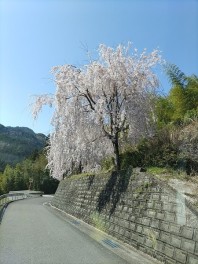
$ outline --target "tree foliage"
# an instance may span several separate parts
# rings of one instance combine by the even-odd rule
[[[46,193],[54,193],[58,185],[58,181],[49,176],[49,171],[45,169],[47,162],[44,152],[35,152],[29,158],[19,163],[12,167],[8,164],[5,169],[3,173],[0,174],[0,194],[7,193],[10,191],[27,190],[27,189],[43,191]]]
[[[54,130],[50,137],[50,145],[48,153],[48,167],[54,177],[60,179],[66,174],[70,173],[73,169],[78,167],[85,170],[95,169],[99,166],[103,157],[114,152],[115,160],[115,165],[118,170],[120,169],[120,145],[124,134],[128,136],[132,142],[137,142],[141,137],[146,136],[152,132],[151,125],[151,117],[153,113],[153,106],[152,101],[158,85],[157,79],[152,69],[160,60],[159,52],[155,50],[149,54],[143,53],[139,55],[136,50],[130,55],[130,47],[125,47],[120,45],[115,49],[100,45],[99,50],[99,58],[80,68],[71,65],[67,65],[54,67],[53,71],[57,87],[54,97],[44,95],[38,97],[34,105],[33,113],[36,118],[39,111],[44,104],[54,104],[55,110],[52,122]]]
[[[171,108],[171,121],[180,123],[183,122],[184,118],[185,115],[190,113],[190,111],[191,111],[195,112],[198,107],[198,77],[195,75],[190,76],[186,76],[178,67],[172,64],[167,64],[166,69],[166,71],[170,81],[171,81],[172,87],[170,90],[169,94],[166,98],[166,104],[168,104]]]
[[[174,168],[184,169],[189,174],[191,174],[198,171],[198,134],[197,130],[198,124],[198,78],[196,75],[188,76],[181,72],[177,66],[168,64],[166,70],[172,86],[167,96],[158,96],[156,99],[156,107],[155,107],[157,119],[157,128],[155,135],[151,138],[140,143],[129,151],[124,151],[122,154],[122,165],[127,166],[131,163],[134,166],[159,166],[161,167],[166,166]]]
[[[162,128],[163,127],[171,122],[173,117],[174,107],[172,103],[168,98],[167,96],[158,96],[156,99],[156,113],[158,128]]]
[[[182,87],[182,88],[186,86],[187,81],[187,77],[186,76],[179,68],[179,67],[174,64],[167,63],[166,65],[165,63],[165,71],[170,82],[173,86],[178,86]]]

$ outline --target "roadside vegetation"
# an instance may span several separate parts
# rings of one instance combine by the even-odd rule
[[[28,158],[17,164],[15,166],[7,165],[4,171],[0,173],[0,194],[8,193],[9,191],[26,190],[28,189],[33,190],[42,191],[49,194],[55,193],[57,187],[59,182],[53,178],[49,175],[49,171],[45,169],[47,164],[46,154],[44,150],[40,151],[41,152],[36,151]]]

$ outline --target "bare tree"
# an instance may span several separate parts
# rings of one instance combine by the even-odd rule
[[[155,50],[147,55],[145,50],[142,54],[138,55],[137,50],[130,54],[130,45],[126,47],[120,45],[115,49],[101,45],[99,47],[99,57],[97,61],[93,61],[81,68],[70,65],[58,66],[53,68],[57,89],[53,99],[55,110],[52,122],[54,130],[50,137],[50,147],[48,153],[48,166],[51,170],[53,177],[61,179],[63,174],[67,172],[71,169],[71,164],[80,164],[90,170],[100,165],[100,161],[105,155],[115,153],[115,166],[118,171],[120,168],[120,143],[124,133],[134,141],[150,132],[150,122],[152,115],[152,100],[158,86],[158,82],[156,76],[151,69],[160,62],[159,50]],[[52,98],[45,95],[37,98],[34,105],[34,116],[36,117],[42,105],[51,102]]]

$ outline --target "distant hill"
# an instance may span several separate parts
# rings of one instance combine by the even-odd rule
[[[30,155],[36,150],[40,150],[45,146],[46,142],[46,137],[44,134],[38,133],[39,134],[34,133],[34,131],[26,127],[6,127],[0,124],[0,170],[1,172],[4,168],[6,164],[9,164],[14,165],[19,162],[21,161]]]

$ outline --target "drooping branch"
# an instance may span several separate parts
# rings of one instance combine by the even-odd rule
[[[93,96],[92,98],[91,94],[87,88],[86,90],[87,94],[91,102],[95,105],[97,103],[93,100]]]
[[[151,68],[156,65],[160,60],[160,56],[156,50],[149,54],[143,53],[138,55],[136,51],[130,56],[129,49],[121,45],[114,49],[101,45],[99,46],[99,58],[88,65],[81,68],[77,68],[72,65],[67,65],[54,67],[54,71],[57,88],[56,92],[53,98],[54,109],[53,124],[54,130],[50,137],[50,147],[48,151],[48,166],[53,177],[60,179],[65,175],[71,173],[73,168],[81,166],[85,170],[93,170],[99,167],[101,158],[114,153],[116,164],[116,168],[120,170],[120,158],[119,154],[120,142],[123,138],[121,134],[127,130],[131,140],[138,138],[145,134],[145,129],[150,112],[150,100],[148,94],[149,91],[155,92],[157,86],[156,77]],[[48,99],[37,101],[37,110],[40,110]]]
[[[90,105],[91,110],[93,110],[94,112],[95,109],[93,105],[93,103],[87,94],[83,93],[79,94],[79,96],[81,96],[87,99],[88,103],[89,107]]]

